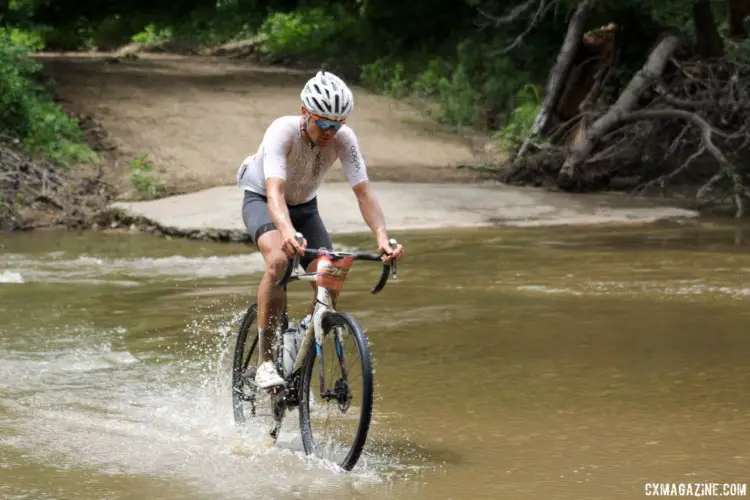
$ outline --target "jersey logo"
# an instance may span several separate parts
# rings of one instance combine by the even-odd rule
[[[350,146],[350,152],[351,160],[357,172],[361,171],[361,164],[357,149],[355,145]]]

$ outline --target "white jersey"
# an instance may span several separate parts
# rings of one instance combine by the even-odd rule
[[[346,125],[342,126],[334,137],[332,145],[324,148],[311,147],[303,142],[299,115],[279,117],[269,126],[256,154],[247,157],[242,163],[237,173],[237,182],[240,188],[266,196],[266,179],[273,177],[285,180],[285,198],[288,205],[296,205],[310,201],[315,197],[326,173],[337,159],[341,160],[347,179],[352,187],[368,180],[366,169],[354,131]]]

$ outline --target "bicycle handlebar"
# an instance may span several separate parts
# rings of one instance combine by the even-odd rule
[[[324,249],[304,249],[303,251],[306,256],[317,257],[321,255],[326,254],[336,258],[347,257],[351,257],[355,260],[378,261],[382,261],[382,254],[359,252],[337,252]],[[371,290],[371,294],[377,294],[383,289],[390,276],[394,279],[398,279],[397,272],[397,262],[393,259],[390,264],[384,263],[381,275],[378,282]],[[286,286],[290,280],[294,270],[297,266],[300,258],[300,254],[296,254],[293,258],[289,259],[285,273],[281,280],[276,281],[276,287]],[[299,232],[295,234],[298,244],[302,243],[303,237]],[[394,239],[390,239],[388,243],[392,246],[396,246],[398,242]]]

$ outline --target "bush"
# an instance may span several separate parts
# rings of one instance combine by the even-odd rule
[[[499,139],[501,147],[506,150],[516,150],[520,147],[524,139],[528,136],[541,104],[541,90],[537,85],[527,84],[522,87],[518,92],[517,99],[518,104],[509,117],[506,125],[495,134],[495,138]]]
[[[64,164],[74,161],[92,159],[93,153],[84,142],[77,121],[70,118],[54,103],[46,89],[39,81],[41,65],[31,57],[32,52],[42,47],[41,37],[32,33],[11,29],[1,28],[0,33],[0,130],[7,134],[20,138],[32,154],[39,154],[51,160]]]
[[[378,59],[371,63],[362,65],[360,69],[360,78],[363,85],[369,89],[383,93],[396,98],[402,98],[407,96],[413,92],[413,83],[405,76],[405,67],[402,61],[390,59]]]
[[[432,102],[431,113],[435,118],[459,130],[467,128],[492,129],[500,128],[517,105],[516,101],[523,97],[517,91],[532,78],[527,73],[519,69],[513,61],[504,57],[486,57],[487,45],[468,40],[460,44],[452,58],[442,57],[429,57],[419,54],[408,61],[392,57],[381,58],[360,67],[360,79],[367,88],[398,98],[413,96]]]
[[[334,55],[347,54],[345,48],[355,25],[355,21],[342,13],[333,13],[320,8],[313,8],[289,12],[277,12],[269,16],[260,27],[258,33],[267,38],[263,46],[265,51],[276,57],[313,57],[324,60]]]

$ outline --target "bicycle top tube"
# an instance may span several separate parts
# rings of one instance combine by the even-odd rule
[[[302,249],[306,256],[317,257],[323,255],[327,255],[335,260],[344,257],[349,257],[355,260],[360,260],[378,262],[382,261],[382,255],[377,253],[357,252],[333,251],[325,249],[306,249]],[[398,279],[397,272],[397,265],[395,259],[389,264],[383,262],[383,269],[378,282],[371,290],[371,294],[376,294],[383,289],[390,276],[394,279]],[[316,273],[307,273],[300,275],[293,276],[294,269],[297,267],[300,257],[297,253],[294,258],[289,259],[286,271],[282,279],[276,282],[276,286],[280,287],[284,287],[291,281],[298,280],[300,276],[313,275]],[[389,243],[393,246],[397,245],[396,239],[391,239]],[[297,233],[298,242],[301,242],[302,235]]]

